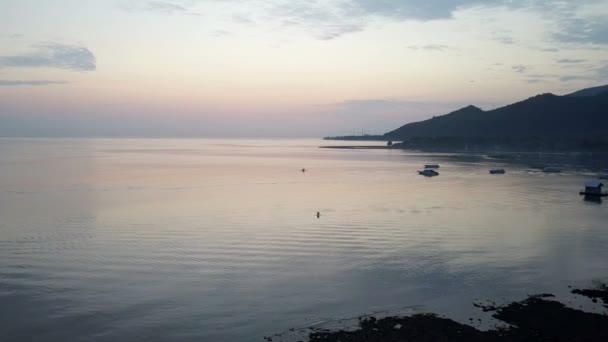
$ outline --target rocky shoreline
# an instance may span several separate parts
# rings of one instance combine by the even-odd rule
[[[391,342],[414,341],[608,341],[608,312],[600,313],[588,312],[570,307],[556,300],[552,294],[531,295],[524,300],[500,306],[474,303],[474,306],[485,312],[492,312],[492,317],[498,321],[507,324],[503,327],[498,327],[485,331],[480,330],[470,325],[460,323],[433,313],[426,313],[407,316],[394,316],[379,318],[372,316],[364,316],[360,317],[356,328],[332,330],[312,327],[308,328],[306,342]],[[584,289],[572,289],[571,293],[591,298],[594,303],[602,302],[604,309],[608,309],[608,285],[601,283],[592,288]],[[271,337],[264,337],[267,342],[294,341],[279,334]]]

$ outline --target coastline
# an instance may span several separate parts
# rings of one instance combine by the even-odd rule
[[[347,327],[335,329],[328,329],[313,327],[298,330],[292,329],[287,333],[264,337],[265,341],[274,342],[291,341],[299,333],[307,336],[307,342],[335,342],[342,341],[365,342],[397,342],[413,340],[418,341],[518,341],[522,340],[545,341],[571,341],[575,340],[596,341],[608,341],[608,316],[605,311],[608,307],[608,286],[603,283],[597,283],[592,288],[580,289],[573,289],[569,286],[570,293],[581,297],[585,297],[598,307],[603,307],[603,313],[585,311],[581,306],[575,308],[555,299],[553,294],[544,293],[529,296],[524,300],[512,302],[504,305],[473,303],[474,307],[491,314],[492,319],[496,322],[491,329],[483,330],[475,327],[476,321],[471,317],[467,325],[434,313],[422,313],[410,315],[381,317],[371,316],[359,316],[355,327]],[[477,321],[482,322],[481,317]]]

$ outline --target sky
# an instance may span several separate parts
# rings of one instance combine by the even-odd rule
[[[608,83],[608,0],[555,1],[539,0],[225,0],[11,0],[0,0],[0,136],[137,136],[214,137],[316,137],[351,134],[381,134],[407,123],[447,113],[472,103],[487,110],[546,92],[561,94]]]

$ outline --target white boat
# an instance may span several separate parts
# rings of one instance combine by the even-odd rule
[[[545,167],[542,171],[546,173],[558,173],[562,170],[556,167]]]
[[[431,177],[439,175],[440,174],[436,171],[431,169],[426,169],[422,171],[418,171],[419,174],[427,177]]]
[[[503,169],[492,169],[488,171],[490,172],[488,173],[493,174],[504,174],[507,172]]]
[[[436,169],[440,168],[439,164],[425,164],[424,167],[426,169]]]

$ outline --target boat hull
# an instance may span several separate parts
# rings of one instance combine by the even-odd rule
[[[438,172],[431,170],[425,170],[423,171],[418,171],[419,175],[422,175],[428,177],[438,176],[439,174]]]
[[[582,191],[581,192],[580,190],[579,195],[589,196],[598,197],[604,197],[608,196],[608,193],[593,193]]]

